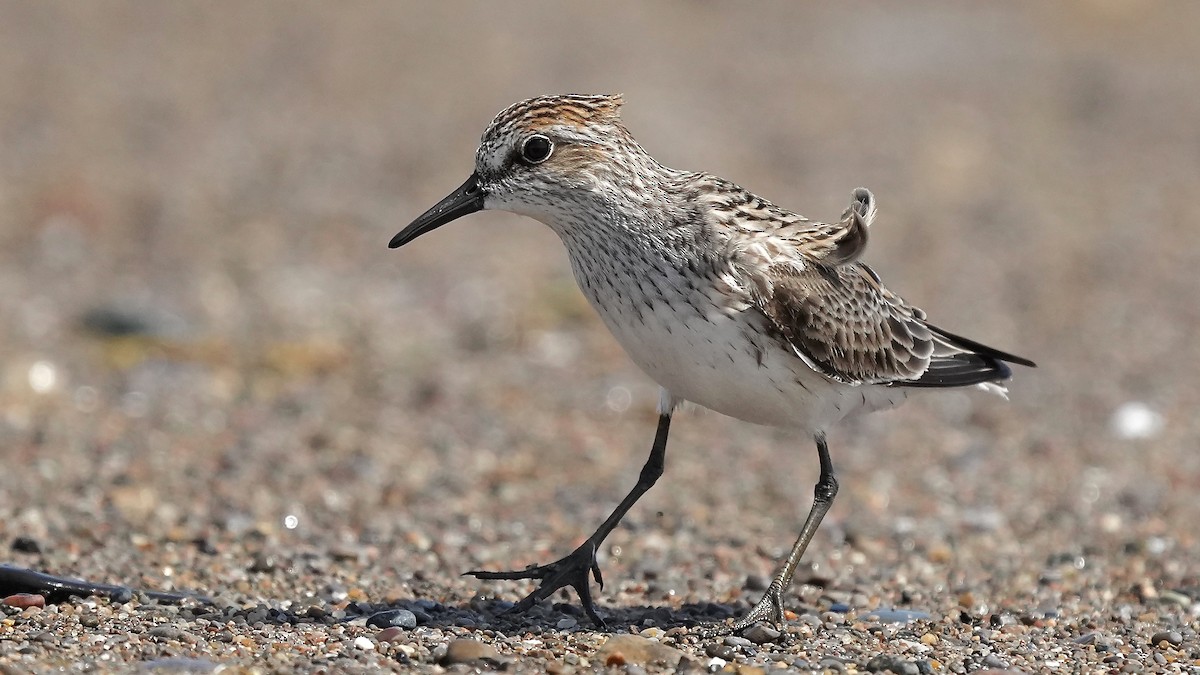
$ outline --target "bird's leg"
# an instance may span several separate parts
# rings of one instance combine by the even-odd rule
[[[571,586],[577,591],[582,607],[595,624],[602,627],[605,623],[596,613],[589,586],[589,572],[603,589],[602,574],[595,557],[597,549],[637,500],[652,487],[664,471],[665,453],[672,412],[660,413],[655,439],[649,456],[641,470],[637,483],[597,530],[573,552],[554,562],[521,570],[493,572],[476,570],[465,573],[481,579],[540,579],[542,584],[509,610],[515,612],[525,611],[563,587]]]
[[[815,437],[820,462],[821,472],[814,490],[814,500],[808,516],[788,557],[760,600],[745,617],[733,624],[731,632],[739,632],[760,621],[766,621],[778,626],[783,623],[782,593],[789,587],[796,568],[802,556],[837,494],[838,487],[824,434],[819,432]]]

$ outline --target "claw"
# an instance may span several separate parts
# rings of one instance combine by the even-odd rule
[[[738,633],[761,621],[769,622],[776,628],[780,628],[784,623],[782,595],[778,587],[773,583],[767,590],[759,601],[744,618],[734,623],[730,629],[731,633]]]
[[[495,580],[514,580],[521,579],[542,580],[538,587],[504,613],[524,612],[562,588],[570,586],[577,592],[582,607],[590,619],[599,627],[604,628],[605,624],[596,612],[590,589],[589,572],[603,589],[601,572],[595,557],[595,546],[588,541],[573,552],[557,561],[543,565],[530,566],[523,570],[505,571],[472,570],[464,573],[480,579]]]

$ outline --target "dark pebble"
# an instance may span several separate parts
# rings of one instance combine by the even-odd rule
[[[309,618],[320,619],[327,616],[328,612],[323,607],[316,605],[310,605],[303,615]]]
[[[275,556],[260,552],[256,556],[247,570],[253,573],[266,573],[275,571],[278,566],[278,562]]]
[[[216,555],[218,551],[211,541],[206,538],[200,537],[191,541],[192,545],[195,546],[198,551],[206,555]]]
[[[109,596],[111,602],[115,604],[124,604],[133,600],[134,596],[134,591],[129,588],[121,587],[111,592]]]
[[[372,614],[367,620],[365,625],[380,628],[397,627],[407,629],[411,629],[417,627],[417,618],[414,612],[404,609],[393,609]]]
[[[746,590],[763,592],[769,587],[770,579],[764,575],[752,574],[747,576],[744,586]]]
[[[726,645],[715,643],[711,643],[705,646],[705,654],[710,657],[720,658],[726,661],[730,661],[736,658],[736,651],[731,647]]]
[[[31,538],[22,536],[14,539],[11,545],[11,550],[17,552],[35,554],[40,554],[41,550],[37,541]]]
[[[850,611],[850,607],[847,603],[835,602],[830,607],[830,611],[840,613],[846,613]]]
[[[1170,646],[1179,646],[1183,640],[1181,633],[1177,631],[1160,631],[1151,636],[1151,645],[1157,647],[1163,642],[1167,642]]]

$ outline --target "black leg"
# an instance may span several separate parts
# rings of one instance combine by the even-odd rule
[[[516,604],[510,611],[519,612],[525,611],[563,587],[571,586],[577,591],[583,608],[596,625],[604,627],[604,621],[596,614],[589,587],[589,572],[603,589],[603,580],[595,555],[600,545],[639,498],[652,487],[664,471],[666,446],[671,418],[670,412],[660,415],[656,435],[650,454],[641,471],[637,483],[597,530],[572,553],[555,562],[522,570],[497,572],[473,570],[466,573],[481,579],[541,579],[539,587]]]
[[[838,490],[838,484],[835,477],[824,434],[819,432],[815,437],[820,463],[821,473],[814,490],[814,499],[810,512],[788,557],[760,600],[744,618],[732,625],[732,632],[738,632],[760,621],[768,621],[778,626],[783,623],[782,593],[789,587],[796,568],[809,543],[832,504]]]

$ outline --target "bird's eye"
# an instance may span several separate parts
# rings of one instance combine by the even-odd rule
[[[521,153],[523,159],[530,164],[538,164],[548,159],[553,151],[553,144],[548,137],[539,134],[531,136],[525,140],[522,146]]]

